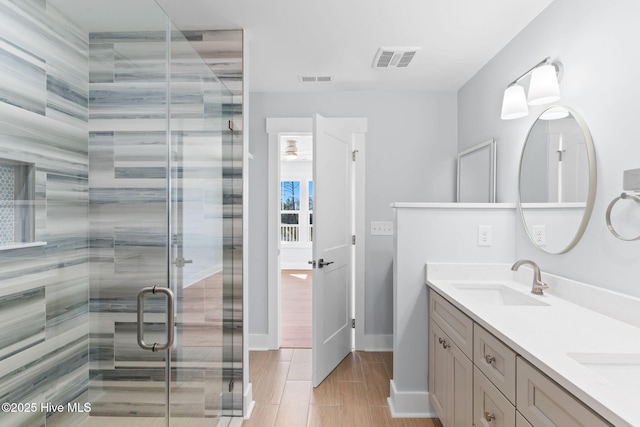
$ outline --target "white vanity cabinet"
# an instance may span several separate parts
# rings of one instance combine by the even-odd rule
[[[444,427],[547,427],[551,426],[574,427],[613,427],[611,425],[568,392],[551,380],[526,360],[432,289],[430,295],[429,379],[430,400]]]
[[[444,427],[468,427],[472,424],[473,380],[473,367],[470,359],[472,344],[473,321],[437,294],[432,293],[431,298],[432,317],[430,321],[429,360],[429,378],[430,400],[436,411]],[[463,345],[466,352],[458,346]]]

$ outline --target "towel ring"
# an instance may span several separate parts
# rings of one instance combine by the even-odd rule
[[[615,237],[621,240],[626,241],[635,241],[640,240],[640,235],[634,238],[626,238],[621,236],[613,227],[611,221],[611,212],[613,207],[619,200],[624,199],[632,199],[636,201],[636,202],[640,202],[640,197],[637,193],[635,194],[623,192],[621,195],[613,199],[608,206],[606,213],[606,223],[609,230]]]

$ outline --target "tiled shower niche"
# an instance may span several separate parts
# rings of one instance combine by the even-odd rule
[[[35,191],[34,180],[35,168],[34,164],[19,162],[0,158],[0,249],[34,242],[34,199]]]

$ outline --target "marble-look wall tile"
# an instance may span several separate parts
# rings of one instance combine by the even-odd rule
[[[4,39],[0,38],[0,101],[43,115],[46,109],[46,65],[43,59],[34,57],[30,55]]]
[[[88,388],[88,288],[89,284],[88,251],[88,53],[88,35],[43,0],[0,0],[0,153],[0,157],[35,165],[34,219],[36,240],[47,241],[47,246],[4,251],[0,260],[0,318],[4,326],[0,334],[0,400],[7,402],[65,403],[79,399],[85,401]],[[81,418],[79,414],[49,414],[40,411],[30,414],[0,414],[0,425],[54,425],[73,425]]]
[[[39,287],[19,293],[7,295],[0,297],[0,323],[6,332],[0,335],[0,360],[18,353],[25,349],[43,341],[45,337],[46,314],[45,295],[45,287]]]
[[[100,44],[96,43],[92,43],[91,46],[89,62],[90,83],[110,83],[114,81],[115,73],[115,60],[114,43],[106,43]]]
[[[86,330],[84,334],[78,335],[73,331],[62,337],[49,343],[44,342],[9,358],[2,362],[10,368],[0,375],[0,399],[4,402],[34,402],[39,403],[68,401],[82,394],[88,389],[87,337]],[[40,425],[48,413],[39,411],[33,414],[0,413],[0,425]],[[70,340],[73,335],[77,338]]]

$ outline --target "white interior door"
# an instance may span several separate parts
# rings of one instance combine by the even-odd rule
[[[352,191],[351,178],[353,133],[349,128],[348,120],[334,118],[328,119],[316,114],[313,121],[314,146],[313,151],[314,196],[313,217],[313,258],[316,264],[313,274],[313,305],[312,309],[313,337],[312,363],[313,367],[313,386],[317,387],[351,350],[351,306],[352,250]]]

